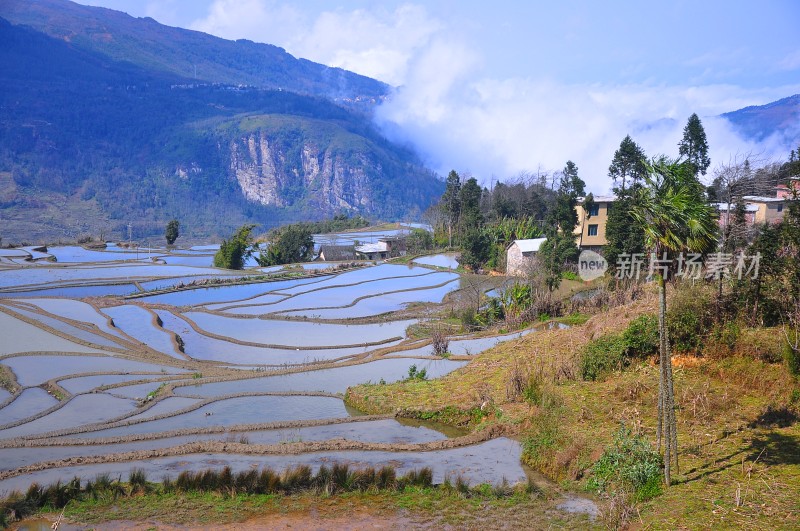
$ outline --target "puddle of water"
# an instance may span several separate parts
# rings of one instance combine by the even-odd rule
[[[58,516],[54,514],[52,519],[44,518],[32,518],[24,520],[14,524],[14,530],[19,531],[52,531],[52,526],[58,518]],[[80,531],[85,529],[85,527],[70,524],[63,522],[59,524],[59,531]]]
[[[458,260],[457,262],[458,255],[454,253],[445,253],[434,255],[426,256],[414,259],[413,262],[418,264],[427,265],[452,269],[457,269],[459,265]]]
[[[602,290],[598,288],[590,289],[578,292],[574,294],[571,298],[572,301],[584,301],[589,300],[593,298],[599,294]]]
[[[572,496],[568,496],[556,507],[559,509],[566,512],[576,514],[586,514],[593,520],[599,516],[600,512],[595,502],[587,498],[583,498]]]
[[[59,402],[44,390],[35,386],[34,388],[25,389],[15,400],[0,410],[0,425],[4,425],[13,422],[30,417],[57,404]]]
[[[277,349],[273,348],[243,345],[202,335],[190,327],[184,320],[165,310],[156,310],[164,323],[164,327],[180,335],[184,342],[184,349],[186,354],[195,359],[237,364],[274,365],[292,365],[310,363],[315,361],[336,359],[345,356],[365,353],[378,347],[361,347],[334,349]],[[399,344],[399,341],[385,345]]]
[[[303,464],[311,466],[315,473],[322,464],[329,466],[336,462],[356,467],[372,466],[378,468],[382,466],[395,466],[400,474],[427,466],[432,468],[434,484],[443,482],[446,476],[459,474],[471,485],[485,482],[499,484],[505,479],[512,484],[528,480],[520,464],[521,447],[517,442],[504,438],[499,438],[476,445],[460,448],[427,452],[337,451],[286,456],[276,455],[195,454],[176,457],[152,459],[130,463],[111,463],[99,465],[85,465],[46,470],[5,480],[0,483],[0,490],[24,490],[34,481],[43,484],[49,484],[59,479],[66,480],[76,476],[86,479],[92,478],[101,472],[126,477],[132,468],[142,468],[150,480],[158,480],[166,475],[175,477],[183,470],[199,471],[211,468],[218,469],[229,465],[234,472],[259,467],[269,467],[279,470]]]
[[[159,327],[155,321],[155,315],[146,309],[132,305],[123,305],[102,309],[104,313],[113,319],[116,326],[130,336],[152,348],[169,356],[180,359],[184,359],[182,355],[178,352],[172,334]]]
[[[378,383],[382,378],[387,384],[405,378],[411,365],[416,365],[418,369],[425,369],[429,378],[440,377],[466,364],[462,362],[447,360],[412,360],[400,358],[378,360],[363,364],[282,375],[236,381],[230,381],[186,386],[174,389],[175,395],[191,395],[211,397],[241,392],[276,391],[321,391],[333,393],[343,393],[349,386],[369,382]]]
[[[0,312],[0,330],[15,331],[11,333],[3,333],[3,339],[0,343],[0,354],[10,354],[19,352],[38,351],[78,352],[83,353],[103,353],[103,351],[74,343],[4,313]],[[4,361],[7,365],[12,366],[18,358],[12,358]]]
[[[2,362],[11,368],[16,375],[20,385],[27,387],[39,385],[53,378],[66,376],[74,374],[94,372],[116,372],[120,373],[133,372],[148,372],[170,374],[184,372],[174,368],[130,360],[111,357],[85,356],[64,356],[38,355],[36,356],[22,356],[6,359]]]
[[[341,399],[336,398],[309,396],[258,396],[227,399],[212,403],[190,412],[158,420],[143,422],[138,424],[92,432],[91,437],[119,436],[140,433],[154,433],[180,429],[213,426],[229,426],[238,424],[263,423],[282,421],[339,418],[348,416]]]
[[[454,355],[476,355],[503,342],[519,338],[533,331],[529,329],[516,333],[500,336],[470,339],[454,339],[449,341],[448,351]],[[433,354],[433,348],[430,344],[423,347],[403,351],[387,355],[389,357],[429,356]]]
[[[241,341],[271,345],[285,345],[299,348],[306,347],[330,347],[381,342],[398,337],[405,337],[405,329],[416,321],[410,320],[364,325],[339,325],[297,321],[288,321],[257,319],[240,319],[199,312],[188,312],[183,315],[195,322],[200,328],[216,335],[234,338]]]
[[[61,408],[43,417],[19,426],[0,431],[0,438],[10,438],[42,433],[104,421],[134,410],[136,406],[132,400],[116,398],[103,393],[76,396]]]

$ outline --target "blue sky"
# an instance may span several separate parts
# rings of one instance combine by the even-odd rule
[[[226,38],[243,38],[279,45],[294,55],[359,72],[400,87],[392,99],[378,110],[378,120],[395,134],[415,144],[434,169],[445,173],[451,168],[472,173],[482,180],[510,178],[524,171],[555,171],[572,158],[593,190],[601,192],[608,188],[606,173],[613,153],[626,133],[631,135],[651,154],[676,155],[682,129],[690,113],[697,112],[707,128],[713,166],[745,153],[767,160],[785,155],[800,139],[800,127],[787,138],[774,137],[756,146],[738,137],[716,114],[800,93],[800,1],[771,1],[565,1],[561,2],[452,0],[416,2],[355,0],[339,1],[308,0],[289,2],[274,0],[87,0],[80,2],[123,10],[134,16],[151,16],[161,23],[200,30]]]

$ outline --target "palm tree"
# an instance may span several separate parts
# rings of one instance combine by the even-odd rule
[[[695,176],[693,167],[685,162],[661,156],[646,163],[645,186],[638,191],[638,199],[633,205],[630,213],[644,231],[646,248],[651,251],[651,265],[656,264],[651,270],[658,284],[659,296],[659,342],[660,376],[659,385],[657,443],[660,452],[663,437],[664,443],[665,483],[670,484],[671,461],[673,457],[678,468],[677,427],[675,416],[673,379],[669,340],[665,322],[666,308],[666,283],[677,253],[689,252],[698,253],[707,252],[715,245],[717,227],[712,208],[705,201],[704,188]]]

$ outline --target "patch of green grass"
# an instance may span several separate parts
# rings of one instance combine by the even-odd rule
[[[554,321],[561,323],[571,326],[578,326],[584,324],[591,317],[590,315],[578,312],[576,312],[565,316],[559,317]]]

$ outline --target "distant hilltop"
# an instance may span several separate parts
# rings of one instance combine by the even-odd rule
[[[380,81],[291,56],[279,47],[242,40],[231,41],[106,9],[80,5],[64,0],[43,0],[35,2],[4,2],[0,8],[0,106],[4,110],[0,131],[0,235],[7,241],[75,240],[82,235],[103,233],[110,238],[126,235],[129,223],[136,238],[162,233],[167,220],[179,219],[187,234],[202,237],[222,236],[243,223],[256,223],[266,228],[288,221],[319,219],[341,213],[358,214],[381,220],[416,219],[444,190],[443,182],[424,166],[413,150],[387,140],[372,123],[372,108],[386,96],[390,87]]]

